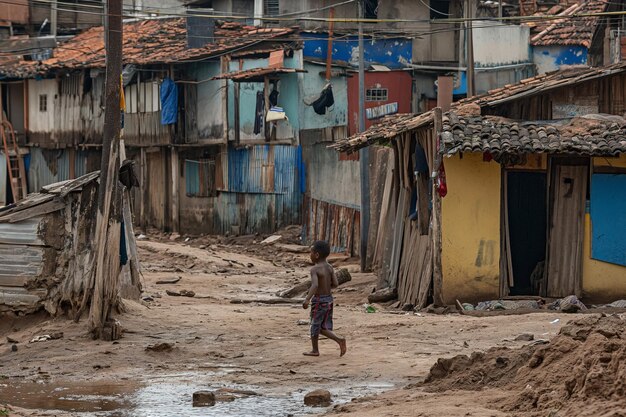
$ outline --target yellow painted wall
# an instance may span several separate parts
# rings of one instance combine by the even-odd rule
[[[592,259],[591,256],[591,237],[592,227],[590,215],[586,213],[585,220],[585,233],[583,259],[583,294],[586,299],[595,302],[610,302],[620,299],[626,299],[626,267]],[[626,168],[626,155],[621,155],[620,158],[594,158],[594,166],[611,166],[615,167]]]
[[[500,205],[501,171],[500,165],[494,161],[483,163],[482,154],[468,154],[463,155],[462,160],[459,155],[444,159],[447,180],[448,194],[442,200],[442,247],[443,295],[445,304],[453,304],[457,298],[462,302],[472,302],[497,298],[499,294]]]

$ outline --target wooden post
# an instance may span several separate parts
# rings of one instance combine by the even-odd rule
[[[270,85],[268,76],[264,76],[264,95],[265,111],[263,124],[264,126],[264,135],[266,141],[270,141],[270,126],[266,120],[266,117],[268,113],[270,108],[269,97],[269,89]]]
[[[147,162],[146,151],[145,147],[141,147],[140,150],[140,189],[139,193],[138,193],[140,197],[139,206],[140,219],[139,220],[142,228],[146,225],[145,216],[146,216],[145,209],[146,194],[147,190],[146,184],[147,180]]]
[[[69,179],[74,179],[76,178],[75,167],[75,149],[74,147],[70,147],[68,151],[69,151]]]
[[[170,152],[171,174],[171,212],[172,232],[179,232],[179,178],[180,173],[179,164],[179,158],[177,150],[175,147],[172,147]]]
[[[87,291],[93,288],[89,317],[89,328],[94,338],[101,338],[112,307],[115,303],[117,296],[116,292],[120,269],[119,253],[120,237],[120,220],[111,215],[121,213],[120,200],[120,192],[118,184],[119,166],[119,143],[121,126],[120,113],[120,77],[122,70],[122,0],[108,0],[107,5],[106,57],[105,112],[103,135],[103,145],[95,236],[94,241],[94,258],[92,273]]]
[[[234,82],[234,125],[235,144],[238,146],[240,143],[240,86],[238,82]]]
[[[432,197],[433,201],[432,216],[432,251],[433,273],[433,299],[435,305],[440,306],[444,305],[443,290],[442,262],[441,259],[442,241],[441,226],[441,199],[437,190],[436,180],[441,159],[439,139],[442,128],[442,113],[441,108],[434,108],[434,147],[434,156],[433,160],[435,161],[431,176],[432,180]]]
[[[333,29],[334,23],[335,9],[331,8],[329,11],[329,28],[327,48],[326,65],[326,81],[330,81],[331,77],[332,52],[333,42]]]

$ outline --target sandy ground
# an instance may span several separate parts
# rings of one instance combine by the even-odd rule
[[[276,405],[262,403],[252,412],[237,411],[238,399],[229,405],[232,414],[205,409],[204,415],[297,415],[309,413],[372,416],[506,416],[490,408],[503,392],[459,392],[431,394],[405,386],[422,380],[437,358],[482,351],[494,346],[518,347],[525,343],[512,340],[520,333],[532,333],[537,338],[551,338],[570,317],[554,313],[476,318],[457,315],[408,314],[380,308],[376,313],[365,313],[363,305],[376,280],[373,275],[357,273],[357,265],[347,265],[354,279],[336,291],[335,325],[337,333],[348,338],[348,354],[340,359],[337,346],[332,341],[322,340],[320,358],[303,357],[302,353],[309,348],[308,327],[297,322],[308,319],[308,312],[296,305],[230,304],[232,298],[270,297],[307,276],[306,254],[289,254],[289,265],[230,251],[227,246],[208,246],[194,242],[141,240],[139,244],[144,272],[144,294],[153,296],[154,302],[125,302],[127,312],[118,317],[126,332],[119,342],[92,341],[87,337],[85,319],[76,324],[64,318],[48,319],[44,317],[19,318],[3,317],[0,321],[0,415],[4,415],[2,403],[10,415],[52,416],[83,415],[100,410],[98,415],[166,415],[156,402],[151,413],[149,404],[142,404],[146,412],[133,412],[141,387],[181,382],[169,390],[165,388],[154,396],[161,400],[169,395],[176,396],[178,402],[169,404],[169,415],[192,415],[191,394],[196,387],[250,387],[261,394],[277,399]],[[337,398],[336,405],[328,409],[311,410],[300,406],[303,393],[316,388],[328,388]],[[63,331],[63,339],[29,343],[34,336]],[[194,290],[195,298],[167,296],[165,290],[184,290]],[[145,348],[158,343],[171,343],[172,351],[152,352]],[[177,284],[157,285],[156,280],[181,276]],[[6,336],[16,340],[17,351],[13,352]],[[109,393],[109,402],[97,397]],[[260,251],[270,253],[275,249],[269,247]]]

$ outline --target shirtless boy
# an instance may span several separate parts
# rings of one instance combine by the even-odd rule
[[[318,342],[320,334],[338,343],[340,350],[340,356],[342,356],[347,352],[347,347],[345,338],[339,337],[332,332],[333,326],[333,305],[332,288],[338,287],[338,282],[333,267],[326,261],[330,253],[330,247],[328,243],[324,241],[316,241],[311,248],[310,256],[311,260],[314,265],[311,270],[311,286],[302,307],[306,310],[311,305],[310,323],[312,348],[310,352],[303,353],[307,356],[319,356]]]

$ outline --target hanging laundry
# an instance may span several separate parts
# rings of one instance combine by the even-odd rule
[[[427,159],[423,147],[418,143],[416,143],[415,154],[415,171],[419,174],[428,174],[429,171]]]
[[[442,160],[441,163],[439,167],[437,179],[437,191],[439,195],[443,198],[447,195],[447,187],[445,171],[444,164]]]
[[[265,96],[262,91],[256,91],[256,109],[254,115],[254,134],[257,135],[261,133],[261,129],[263,129],[263,117],[265,114]]]
[[[162,83],[160,88],[161,102],[161,125],[168,125],[177,123],[178,97],[178,92],[176,84],[169,78],[165,78]]]
[[[288,120],[283,108],[279,107],[271,107],[268,112],[266,117],[266,121],[269,122],[277,121],[282,120]]]
[[[123,74],[121,77],[120,99],[121,125],[121,129],[124,129],[124,118],[126,106],[124,88],[124,83]]]
[[[270,93],[269,98],[270,107],[271,106],[277,106],[278,104],[278,100],[279,92],[275,89]]]
[[[320,94],[319,98],[312,103],[312,108],[313,106],[315,112],[320,115],[324,115],[326,113],[326,109],[334,105],[334,98],[331,84],[327,84]]]

